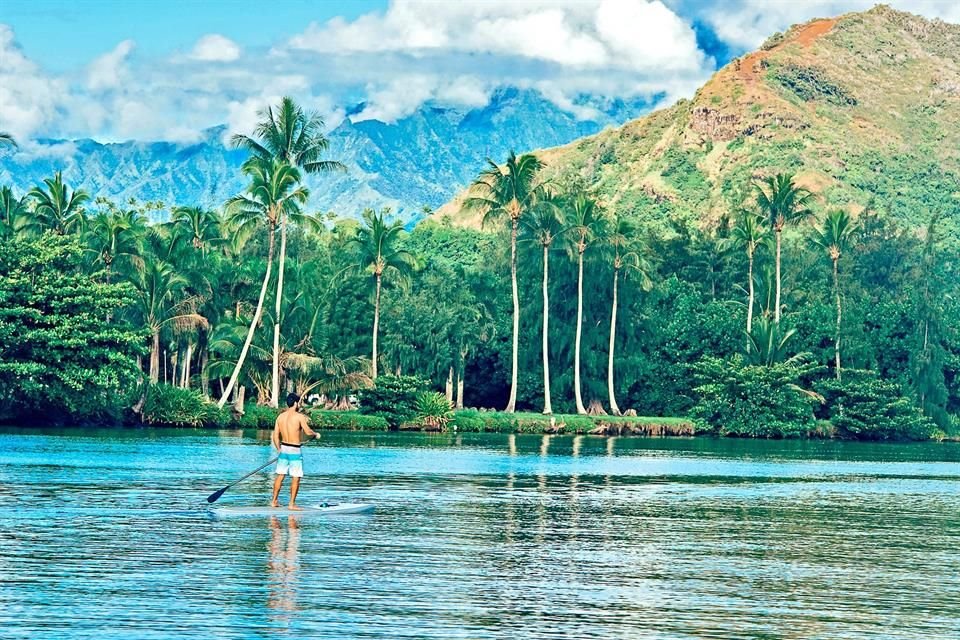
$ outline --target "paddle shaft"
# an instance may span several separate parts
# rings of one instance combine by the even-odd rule
[[[207,501],[211,504],[217,500],[230,488],[238,484],[279,460],[279,455],[261,466],[247,474],[238,480],[228,485],[208,496]]]

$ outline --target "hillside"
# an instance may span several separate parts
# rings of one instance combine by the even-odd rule
[[[716,73],[691,99],[565,146],[535,152],[549,165],[545,173],[559,181],[577,179],[594,188],[609,208],[627,212],[650,226],[679,218],[708,225],[742,201],[753,178],[779,171],[795,172],[800,182],[820,195],[821,206],[843,206],[856,213],[874,197],[872,207],[914,224],[922,224],[936,211],[960,219],[960,27],[879,6],[870,11],[811,21],[770,37],[760,50],[736,59]],[[477,217],[461,212],[455,200],[436,213],[464,226],[478,226]]]
[[[646,109],[644,102],[603,102],[586,96],[585,102],[596,108],[597,118],[584,122],[559,108],[535,91],[506,88],[496,91],[486,107],[467,110],[429,104],[392,124],[371,120],[353,123],[347,118],[328,134],[330,141],[329,157],[344,162],[349,171],[328,177],[309,176],[307,180],[312,192],[311,207],[353,217],[366,207],[390,206],[407,221],[422,216],[422,206],[439,207],[469,182],[488,156],[500,157],[513,147],[532,148],[562,144],[631,118]],[[92,140],[40,141],[41,153],[0,151],[0,181],[22,193],[62,168],[65,180],[96,195],[116,199],[160,200],[169,205],[203,204],[214,208],[244,188],[246,182],[238,169],[246,154],[223,147],[224,127],[208,129],[203,140],[192,144],[161,142],[129,142],[105,144]]]

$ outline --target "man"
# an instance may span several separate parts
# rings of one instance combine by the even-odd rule
[[[278,507],[278,496],[285,476],[289,474],[291,478],[290,497],[288,508],[292,510],[300,510],[295,501],[303,473],[301,446],[301,431],[308,436],[319,438],[319,434],[310,429],[306,416],[299,412],[301,399],[296,393],[290,393],[287,397],[288,409],[278,416],[272,436],[272,442],[275,449],[279,451],[279,458],[275,472],[276,476],[273,489],[272,507]]]

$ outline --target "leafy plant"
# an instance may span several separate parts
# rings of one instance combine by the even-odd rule
[[[144,422],[148,424],[167,426],[187,427],[220,426],[225,422],[225,414],[215,404],[208,401],[198,392],[165,384],[156,384],[148,388],[141,415]]]
[[[417,396],[416,407],[416,422],[422,426],[431,429],[445,430],[453,415],[453,408],[451,403],[444,394],[436,392],[422,392]]]
[[[410,421],[417,415],[417,400],[419,393],[427,387],[427,381],[417,376],[406,376],[382,375],[377,378],[373,387],[361,391],[359,396],[360,404],[359,408],[360,412],[366,415],[380,416],[385,419],[391,428],[398,428],[400,424]]]
[[[826,380],[821,383],[821,389],[829,405],[831,422],[842,437],[869,440],[922,440],[930,438],[937,427],[901,390],[895,383],[880,379],[873,371],[859,370],[845,370],[842,381],[834,379]]]

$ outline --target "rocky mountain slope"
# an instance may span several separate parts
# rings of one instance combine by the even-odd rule
[[[670,218],[682,218],[709,225],[751,195],[751,180],[780,171],[795,172],[800,183],[818,193],[821,208],[845,207],[856,213],[868,205],[919,226],[939,212],[956,226],[960,216],[960,27],[879,6],[869,11],[812,21],[771,37],[759,50],[731,61],[698,91],[694,98],[564,146],[536,152],[548,165],[547,174],[559,181],[576,179],[592,187],[610,208],[628,213],[648,225],[661,226]],[[478,226],[476,216],[460,212],[455,200],[436,213],[465,225]]]
[[[508,88],[497,91],[486,107],[468,110],[429,105],[394,123],[367,120],[354,123],[347,119],[330,132],[329,157],[346,163],[349,172],[328,177],[310,176],[311,205],[320,211],[332,210],[341,215],[356,215],[365,207],[390,206],[408,221],[420,217],[424,206],[437,207],[449,199],[483,167],[485,157],[503,158],[511,148],[524,149],[562,144],[633,117],[647,109],[645,103],[586,99],[599,116],[589,121],[579,120],[534,91]],[[131,198],[181,205],[199,204],[215,207],[244,188],[245,182],[238,169],[246,154],[223,147],[223,127],[209,129],[202,141],[190,145],[165,142],[129,142],[106,144],[87,139],[74,141],[41,141],[41,153],[0,151],[0,184],[9,184],[22,193],[60,169],[71,186],[81,186],[93,195],[124,201]]]

